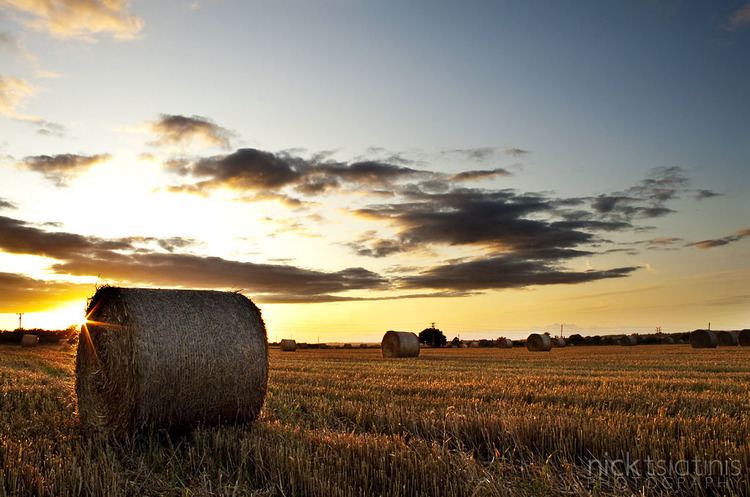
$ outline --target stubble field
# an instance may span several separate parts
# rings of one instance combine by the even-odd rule
[[[702,350],[678,346],[578,347],[533,354],[521,349],[462,349],[424,350],[418,359],[385,360],[374,349],[271,351],[269,389],[261,419],[251,427],[228,426],[196,430],[183,436],[141,435],[123,443],[81,431],[77,421],[74,385],[74,351],[51,345],[29,349],[0,346],[0,495],[226,495],[403,496],[568,495],[750,495],[750,349],[737,347]]]

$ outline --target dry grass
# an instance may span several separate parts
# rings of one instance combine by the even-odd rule
[[[424,349],[420,358],[397,361],[382,359],[379,350],[303,350],[293,355],[271,351],[269,390],[262,417],[251,429],[229,426],[201,429],[181,438],[154,434],[120,443],[81,432],[76,416],[73,383],[73,352],[54,347],[0,347],[0,495],[257,495],[382,496],[587,495],[606,496],[638,494],[647,485],[644,495],[747,495],[750,488],[750,350],[741,348],[698,350],[676,345],[652,347],[571,347],[540,355],[520,349]],[[667,477],[600,478],[587,472],[589,459],[620,458],[628,454],[631,460],[739,460],[742,476],[712,483],[704,480],[690,488]]]

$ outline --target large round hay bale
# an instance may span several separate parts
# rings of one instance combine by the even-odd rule
[[[690,343],[693,348],[716,348],[718,344],[718,339],[717,335],[713,331],[707,330],[694,330],[690,335]]]
[[[620,345],[625,346],[633,346],[638,345],[638,335],[634,334],[630,334],[632,335],[626,335],[620,338],[620,342],[619,340]]]
[[[411,332],[387,331],[384,336],[381,343],[381,348],[383,357],[390,358],[417,357],[420,351],[420,345],[417,335]]]
[[[34,347],[38,345],[39,343],[39,338],[37,335],[29,334],[24,334],[23,336],[22,334],[21,345],[23,347]]]
[[[557,348],[566,347],[566,340],[562,337],[553,337],[552,339],[551,337],[552,345],[552,346]]]
[[[511,348],[513,347],[513,343],[511,339],[507,338],[499,338],[497,341],[499,349],[500,348]]]
[[[279,347],[281,351],[287,352],[291,352],[296,351],[297,347],[296,341],[292,339],[282,339],[279,344]]]
[[[739,339],[738,332],[734,331],[718,331],[717,334],[718,344],[722,346],[739,346]]]
[[[674,344],[675,342],[674,338],[670,336],[665,336],[660,339],[660,343],[666,345],[670,344]]]
[[[76,388],[81,422],[88,429],[108,431],[118,434],[147,429],[183,430],[200,425],[250,422],[258,416],[266,394],[268,373],[268,350],[265,327],[259,309],[245,296],[232,292],[102,287],[90,299],[87,311],[88,324],[83,325],[76,360]]]
[[[528,337],[526,341],[526,346],[527,350],[532,351],[550,351],[552,347],[552,341],[549,335],[543,334],[532,333]]]
[[[750,329],[742,329],[738,334],[738,340],[740,345],[743,346],[750,346]]]

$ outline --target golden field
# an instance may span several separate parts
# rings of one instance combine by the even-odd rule
[[[684,345],[622,347],[572,347],[539,354],[519,349],[425,349],[418,359],[384,360],[377,349],[271,351],[269,389],[261,419],[250,427],[229,426],[201,429],[179,436],[156,433],[139,435],[123,443],[96,434],[82,433],[77,420],[74,381],[74,350],[52,345],[26,349],[15,346],[0,346],[0,495],[157,495],[474,496],[497,495],[746,495],[750,493],[750,349],[735,347],[696,351]]]

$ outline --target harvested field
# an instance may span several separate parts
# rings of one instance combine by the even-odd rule
[[[300,350],[294,355],[271,350],[268,398],[259,420],[250,427],[227,426],[199,429],[185,436],[145,435],[123,443],[82,432],[75,412],[74,351],[55,346],[28,348],[0,346],[0,495],[253,495],[516,496],[577,495],[618,496],[642,493],[646,495],[748,495],[750,449],[750,350],[737,347],[699,350],[681,344],[654,347],[572,347],[541,355],[521,349],[425,349],[417,360],[397,361],[383,359],[379,349]],[[643,461],[664,461],[669,464],[696,458],[700,461],[738,462],[738,473],[708,482],[692,474],[680,480],[666,476],[647,476]],[[641,475],[614,476],[602,473],[596,464],[627,457],[640,463]]]

